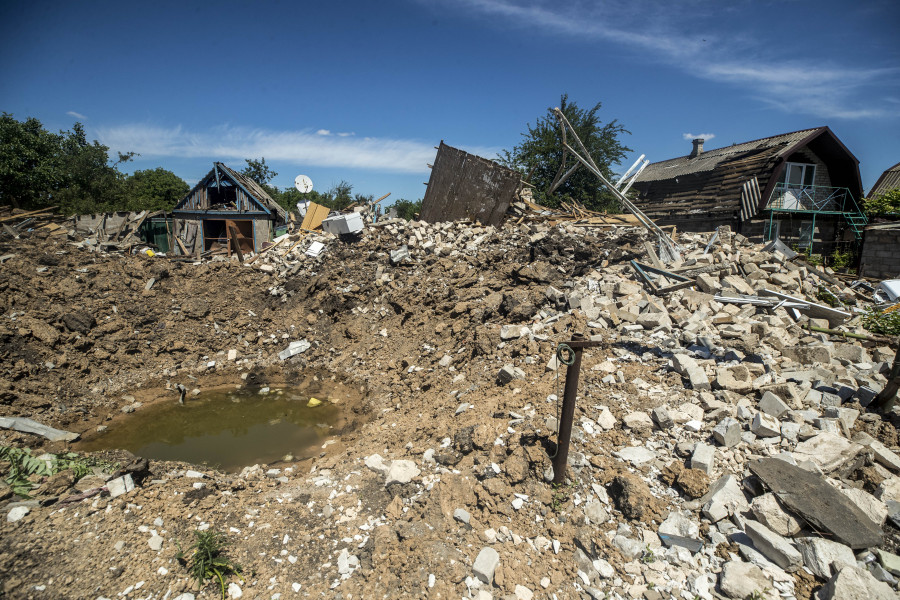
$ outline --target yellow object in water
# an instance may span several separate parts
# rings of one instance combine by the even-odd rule
[[[307,407],[316,407],[321,405],[322,401],[315,398],[311,397],[307,404]]]

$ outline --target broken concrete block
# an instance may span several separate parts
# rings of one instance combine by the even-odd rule
[[[871,450],[876,461],[889,469],[896,471],[900,471],[900,457],[881,443],[871,436],[861,431],[854,434],[853,441]]]
[[[892,501],[896,502],[900,502],[900,477],[895,476],[883,481],[876,490],[875,496],[879,499],[884,502]]]
[[[657,457],[656,453],[643,446],[630,446],[616,452],[613,452],[613,455],[618,457],[637,466],[656,459]]]
[[[861,489],[853,488],[844,488],[839,490],[854,503],[865,514],[869,517],[876,526],[880,528],[883,524],[888,515],[888,509],[886,504],[874,496]]]
[[[672,325],[671,319],[667,313],[658,312],[656,313],[644,313],[637,316],[636,323],[648,330],[650,330],[662,327],[662,328],[671,329]]]
[[[820,589],[817,596],[818,600],[896,600],[896,595],[888,584],[878,581],[866,570],[853,566],[844,566]]]
[[[651,418],[661,430],[666,430],[674,426],[674,421],[672,417],[664,406],[655,407],[651,412]]]
[[[420,474],[420,470],[416,466],[414,462],[410,460],[393,460],[385,474],[385,487],[394,483],[404,484],[408,483]]]
[[[528,327],[520,325],[503,325],[500,332],[500,336],[502,340],[518,339],[531,333],[530,329]]]
[[[717,389],[722,389],[742,394],[750,392],[753,388],[753,380],[747,367],[743,365],[728,367],[720,367],[716,369],[716,385]]]
[[[690,465],[690,469],[697,469],[703,471],[711,476],[715,460],[715,448],[702,442],[698,442],[695,447],[691,458]]]
[[[893,575],[900,575],[900,556],[880,549],[875,549],[874,551],[882,567]]]
[[[111,497],[114,498],[133,490],[135,486],[131,474],[128,474],[108,481],[106,485]]]
[[[831,363],[833,348],[829,346],[817,345],[806,345],[782,349],[782,356],[789,359],[804,365],[828,365]]]
[[[404,245],[399,248],[395,250],[390,250],[390,260],[392,264],[398,264],[404,260],[410,257],[409,249],[407,245]]]
[[[800,523],[789,513],[782,508],[775,495],[771,493],[767,493],[753,499],[750,506],[754,514],[760,522],[775,532],[782,536],[791,537],[800,532],[802,528]]]
[[[770,560],[788,572],[792,572],[800,568],[803,564],[803,559],[799,551],[786,539],[759,522],[747,520],[745,524],[745,530],[757,549]]]
[[[777,419],[778,419],[791,408],[779,397],[770,391],[766,391],[760,400],[759,405],[759,410]]]
[[[490,547],[483,547],[475,559],[472,567],[473,573],[479,580],[489,585],[493,584],[494,574],[496,569],[500,561],[500,557],[496,550]]]
[[[765,413],[759,412],[754,417],[750,425],[751,432],[760,437],[775,437],[780,436],[781,428],[780,422],[775,418]]]
[[[525,379],[525,374],[523,370],[510,364],[506,364],[499,372],[497,378],[498,384],[505,385],[516,379]]]
[[[639,285],[625,281],[620,281],[615,284],[614,293],[618,296],[626,296],[638,294],[643,290]]]
[[[827,407],[825,410],[825,416],[829,418],[835,418],[839,420],[841,424],[845,427],[845,431],[850,431],[855,423],[859,415],[859,411],[855,409],[840,407]]]
[[[822,538],[816,537],[795,538],[795,543],[803,559],[804,565],[808,568],[817,576],[823,579],[830,579],[832,572],[832,564],[837,568],[845,566],[855,566],[856,560],[853,551],[846,545]]]
[[[736,513],[743,512],[749,509],[749,505],[739,484],[735,478],[730,474],[722,477],[713,484],[709,492],[697,501],[702,507],[703,514],[713,522],[717,522]]]
[[[714,275],[708,274],[701,274],[696,277],[697,285],[700,291],[709,294],[714,294],[721,291],[722,287],[718,279]]]
[[[798,462],[809,460],[816,464],[826,474],[831,473],[856,457],[864,449],[861,445],[852,442],[835,433],[824,432],[796,445],[793,453]]]
[[[658,528],[658,533],[686,538],[698,538],[700,535],[698,523],[691,520],[679,512],[672,511]]]
[[[653,423],[650,417],[647,413],[638,411],[640,412],[634,412],[627,415],[622,419],[625,426],[632,429],[643,431],[652,429]]]
[[[736,445],[741,441],[742,427],[740,422],[731,417],[724,417],[716,426],[713,430],[713,436],[716,441],[727,448],[730,448]]]
[[[688,379],[692,389],[701,390],[710,390],[711,388],[709,380],[705,372],[697,363],[693,358],[684,354],[677,354],[673,356],[673,365],[677,373]]]
[[[286,349],[279,353],[279,358],[283,361],[287,360],[292,357],[302,353],[309,349],[312,345],[305,339],[290,342]]]
[[[719,587],[724,595],[729,598],[743,600],[747,598],[755,597],[767,590],[772,590],[772,582],[759,567],[751,563],[738,560],[726,562],[719,576]],[[771,597],[777,599],[777,594]],[[760,597],[761,600],[766,597]]]
[[[777,458],[764,458],[749,462],[749,468],[779,499],[786,507],[807,521],[818,530],[830,533],[835,540],[848,545],[853,549],[867,548],[881,544],[882,533],[860,509],[843,494],[832,486],[820,475],[812,473]]]

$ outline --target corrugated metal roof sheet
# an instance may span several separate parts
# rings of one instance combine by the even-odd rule
[[[866,198],[874,198],[891,190],[896,188],[900,188],[900,162],[884,172],[870,191]]]
[[[820,128],[814,128],[760,139],[717,149],[705,151],[693,158],[687,156],[671,159],[650,164],[641,174],[637,181],[644,182],[664,180],[695,173],[712,171],[721,163],[738,158],[744,154],[752,154],[771,149],[790,147],[804,139]]]

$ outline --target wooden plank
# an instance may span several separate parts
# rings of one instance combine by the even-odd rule
[[[649,257],[651,262],[656,269],[665,270],[665,267],[660,260],[657,255],[652,245],[649,241],[644,241],[643,246]]]
[[[4,217],[0,218],[0,223],[18,219],[31,216],[43,215],[43,213],[48,213],[54,211],[56,207],[50,207],[38,210]]]
[[[227,226],[229,237],[230,246],[237,255],[239,259],[239,262],[244,263],[244,258],[243,253],[240,247],[239,237],[240,239],[242,237],[237,228],[232,222],[228,222]]]
[[[177,235],[173,235],[173,237],[181,251],[183,255],[188,256],[190,256],[190,253],[189,253],[179,237]]]

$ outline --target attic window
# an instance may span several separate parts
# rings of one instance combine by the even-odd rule
[[[798,163],[789,162],[786,167],[785,174],[785,184],[792,187],[806,187],[814,185],[816,164]]]

